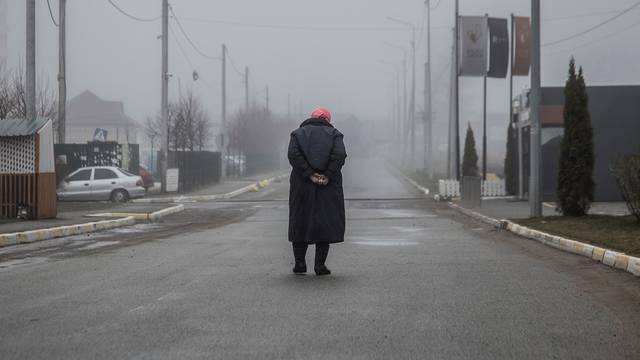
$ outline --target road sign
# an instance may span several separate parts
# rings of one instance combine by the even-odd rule
[[[96,128],[94,132],[93,140],[96,141],[104,142],[107,140],[108,132],[106,129]]]

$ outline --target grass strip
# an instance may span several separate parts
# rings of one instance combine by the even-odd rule
[[[567,217],[559,216],[530,219],[518,219],[513,221],[521,225],[540,231],[578,241],[589,243],[593,245],[600,246],[612,250],[623,252],[629,255],[636,256],[640,256],[640,223],[632,216],[617,216],[592,215],[583,217]]]

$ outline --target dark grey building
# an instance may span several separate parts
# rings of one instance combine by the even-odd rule
[[[589,98],[589,108],[593,128],[596,160],[594,172],[594,179],[596,184],[595,201],[621,201],[622,198],[615,180],[610,171],[611,166],[620,158],[627,155],[640,152],[640,86],[589,86],[587,90]],[[563,132],[564,87],[547,87],[542,89],[541,108],[542,136],[542,178],[543,198],[546,202],[556,200],[557,179],[561,141]],[[525,123],[523,129],[523,155],[525,195],[528,182],[528,148],[529,132]]]

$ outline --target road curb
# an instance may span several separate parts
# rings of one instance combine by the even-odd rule
[[[288,174],[281,175],[261,180],[255,183],[246,186],[225,194],[204,195],[186,196],[182,196],[162,198],[153,198],[137,199],[132,202],[138,203],[183,203],[205,201],[210,201],[230,199],[249,192],[257,192],[261,189],[270,186],[272,183],[280,181],[288,176]]]
[[[640,258],[635,257],[589,244],[546,233],[523,226],[509,220],[498,220],[469,209],[464,208],[454,203],[449,203],[449,207],[477,220],[497,228],[509,231],[519,236],[537,241],[543,244],[557,249],[566,252],[589,258],[593,260],[614,268],[628,272],[636,276],[640,276]]]
[[[406,181],[421,192],[426,196],[430,195],[430,191],[428,188],[424,187],[419,184],[414,180],[405,174],[399,169],[392,165],[392,167],[395,171],[398,174]]]
[[[181,204],[163,209],[153,212],[119,212],[101,213],[85,215],[87,217],[108,217],[117,218],[132,217],[136,220],[141,221],[156,221],[161,219],[166,216],[180,212],[184,210],[184,205]]]
[[[135,219],[132,217],[119,218],[121,219],[107,220],[71,225],[13,233],[0,234],[0,247],[4,247],[13,245],[33,243],[34,242],[75,235],[90,233],[98,231],[106,230],[135,224]]]
[[[0,248],[14,245],[23,244],[69,236],[89,233],[127,226],[134,225],[137,220],[153,221],[157,221],[169,215],[184,211],[184,205],[181,204],[150,213],[114,213],[94,214],[89,216],[110,217],[115,217],[119,219],[107,220],[70,225],[12,233],[0,234]]]

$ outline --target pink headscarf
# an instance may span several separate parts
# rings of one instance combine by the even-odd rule
[[[311,115],[312,118],[316,118],[323,119],[328,122],[331,123],[331,114],[329,110],[321,107],[314,110]]]

